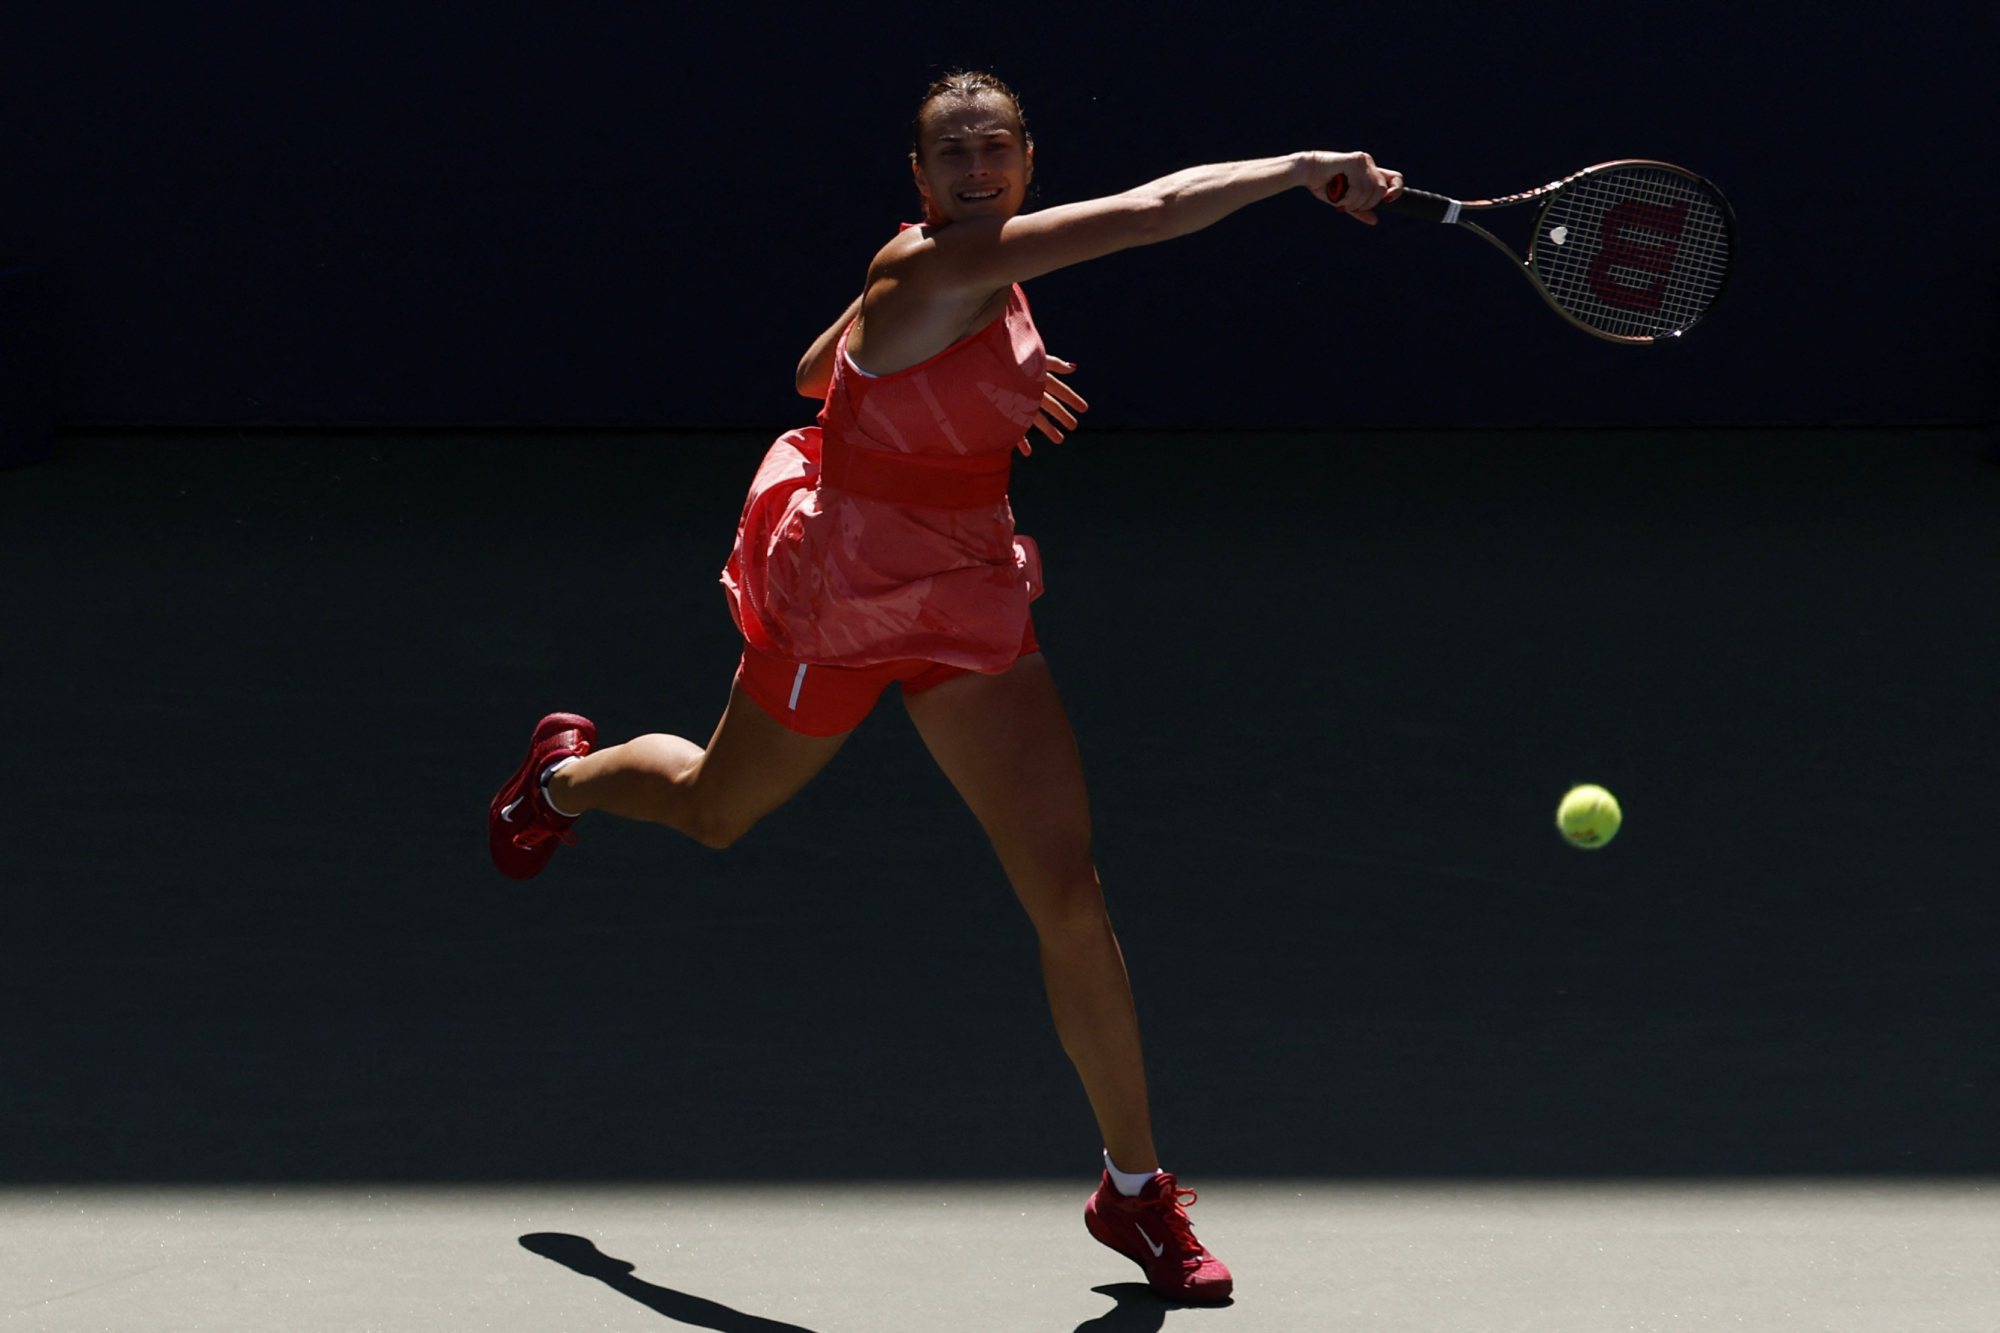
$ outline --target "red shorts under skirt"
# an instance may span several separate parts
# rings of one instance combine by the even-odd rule
[[[922,692],[969,672],[964,668],[918,659],[899,660],[862,668],[789,663],[745,643],[737,680],[747,695],[787,729],[807,736],[828,737],[851,731],[867,717],[883,691],[896,682],[906,695]],[[1040,651],[1031,618],[1025,628],[1019,657]]]

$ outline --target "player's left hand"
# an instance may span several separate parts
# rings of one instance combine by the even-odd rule
[[[1045,360],[1049,376],[1046,380],[1042,406],[1030,425],[1052,443],[1062,443],[1066,431],[1075,429],[1079,423],[1074,413],[1088,410],[1088,403],[1065,382],[1053,377],[1057,374],[1070,374],[1076,370],[1076,365],[1049,354]],[[1020,447],[1023,454],[1030,454],[1032,450],[1024,437]]]

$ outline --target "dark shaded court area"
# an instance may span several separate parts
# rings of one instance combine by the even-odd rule
[[[1085,431],[1017,466],[1014,508],[1049,561],[1037,621],[1092,774],[1100,866],[1136,981],[1166,1158],[1188,1177],[1430,1178],[1974,1175],[1996,1172],[1996,811],[2000,790],[2000,468],[1968,431],[1142,434]],[[596,816],[539,881],[506,882],[486,862],[483,807],[543,711],[585,711],[610,739],[656,729],[706,737],[726,694],[737,646],[715,578],[765,435],[222,435],[67,438],[51,463],[0,473],[0,557],[6,571],[5,931],[0,933],[0,1179],[11,1182],[916,1180],[947,1175],[1088,1179],[1098,1141],[1043,1007],[1031,934],[987,848],[891,697],[805,794],[727,853]],[[1603,852],[1575,852],[1551,828],[1556,799],[1575,781],[1603,782],[1624,800],[1626,828]]]

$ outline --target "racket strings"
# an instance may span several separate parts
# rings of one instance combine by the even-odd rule
[[[1572,317],[1601,332],[1620,337],[1649,339],[1681,333],[1694,325],[1721,292],[1730,265],[1731,235],[1726,214],[1708,186],[1697,178],[1657,167],[1620,167],[1573,182],[1550,202],[1533,243],[1532,264],[1550,298]]]

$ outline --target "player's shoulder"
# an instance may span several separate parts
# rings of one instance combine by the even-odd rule
[[[907,277],[921,262],[922,255],[935,244],[925,234],[929,229],[921,225],[907,225],[879,248],[868,266],[871,279],[886,277]]]
[[[907,226],[878,251],[870,267],[871,277],[958,286],[961,270],[979,267],[979,258],[990,251],[999,241],[1000,221],[979,219],[940,226],[921,224]]]

